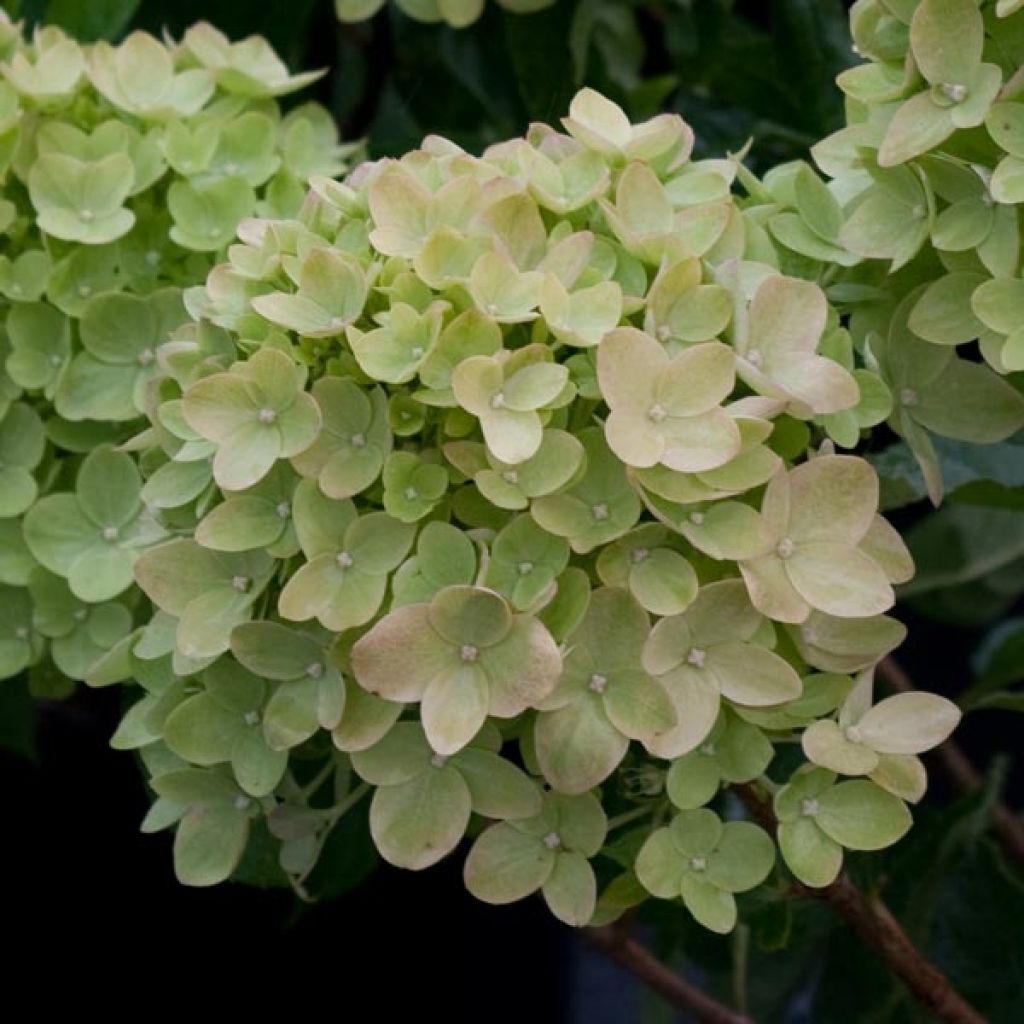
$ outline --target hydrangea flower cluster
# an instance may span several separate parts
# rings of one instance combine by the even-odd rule
[[[846,96],[848,125],[812,148],[817,164],[833,180],[826,189],[805,165],[777,168],[765,181],[769,232],[785,254],[783,263],[827,285],[850,312],[849,330],[867,365],[881,375],[894,399],[887,422],[915,454],[933,501],[940,500],[944,484],[932,436],[978,443],[1002,441],[1024,424],[1024,399],[1006,375],[1024,370],[1024,284],[1021,279],[1020,205],[1024,202],[1024,77],[1021,73],[1022,4],[1016,0],[979,3],[975,0],[862,0],[853,7],[851,25],[856,48],[868,61],[841,74],[837,81]]]
[[[873,702],[872,669],[905,632],[886,612],[914,567],[898,535],[878,514],[878,481],[869,463],[844,451],[891,412],[890,389],[817,283],[793,274],[773,236],[761,182],[739,199],[740,159],[693,161],[691,129],[674,114],[633,126],[614,103],[584,89],[557,130],[543,124],[476,157],[435,136],[404,158],[361,164],[343,182],[318,174],[298,214],[244,221],[225,261],[183,296],[191,318],[157,346],[139,397],[150,424],[117,449],[99,448],[61,499],[61,516],[87,518],[118,557],[118,586],[133,574],[146,599],[131,630],[87,674],[94,686],[134,678],[144,690],[114,737],[115,746],[139,750],[157,796],[144,828],[175,827],[175,868],[184,883],[209,886],[230,877],[256,834],[273,843],[282,873],[303,893],[333,825],[370,790],[369,826],[379,854],[399,867],[427,868],[473,834],[465,883],[480,899],[503,904],[540,890],[554,914],[574,926],[608,919],[649,895],[680,900],[705,927],[728,932],[737,918],[736,896],[761,884],[776,867],[776,838],[738,815],[723,788],[755,780],[775,793],[782,860],[807,885],[825,885],[839,873],[844,849],[876,850],[900,839],[927,784],[918,755],[948,735],[959,715],[950,702],[924,692]],[[56,575],[97,580],[94,537],[76,562],[52,559]],[[64,553],[71,530],[33,529]],[[110,473],[124,483],[97,496],[89,481]]]
[[[246,218],[292,216],[300,209],[311,174],[340,174],[351,147],[340,146],[330,114],[314,104],[299,106],[283,117],[275,98],[305,86],[321,73],[293,75],[258,36],[234,44],[207,23],[194,26],[178,44],[135,32],[116,47],[103,42],[83,47],[55,28],[39,28],[29,42],[5,14],[0,22],[0,318],[0,679],[30,668],[36,691],[60,694],[114,643],[130,633],[139,599],[131,569],[141,549],[173,535],[180,526],[162,513],[159,482],[135,454],[112,448],[136,434],[148,411],[151,387],[163,375],[156,356],[171,331],[188,320],[182,289],[204,279]]]

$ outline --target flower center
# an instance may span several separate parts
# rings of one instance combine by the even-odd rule
[[[550,850],[556,850],[561,844],[560,837],[557,832],[552,831],[545,835],[542,840],[545,846]]]
[[[514,484],[518,483],[518,473],[514,470],[507,470],[502,472],[501,476],[507,483]]]
[[[656,403],[648,409],[647,414],[648,419],[655,423],[660,423],[667,417],[667,411],[660,403]]]
[[[692,512],[689,517],[690,521],[695,525],[699,526],[703,523],[704,519],[704,514],[699,512]]]
[[[244,593],[248,591],[251,581],[249,577],[242,575],[237,575],[232,578],[231,584],[233,588],[240,593]]]
[[[417,360],[421,358],[424,354],[424,349],[420,346],[413,346],[410,351],[410,355],[412,359]]]
[[[819,809],[819,804],[816,799],[810,798],[812,799],[805,799],[801,801],[800,812],[803,816],[812,817],[818,813]]]
[[[638,564],[648,558],[650,553],[648,549],[643,547],[633,548],[630,554],[631,561],[635,564]]]
[[[415,501],[419,496],[419,494],[415,487],[410,486],[406,488],[405,487],[404,496],[407,501]]]
[[[603,521],[609,518],[609,510],[607,504],[601,503],[593,505],[591,510],[593,518],[598,521]]]
[[[317,679],[321,678],[324,672],[324,667],[322,663],[318,662],[313,662],[305,670],[306,676],[313,679]]]
[[[346,551],[341,551],[336,557],[336,563],[338,567],[344,570],[352,567],[354,560],[351,554]]]
[[[244,715],[244,721],[246,725],[251,726],[255,725],[260,720],[257,712],[253,710],[249,710]]]
[[[787,559],[791,557],[794,552],[795,547],[793,541],[788,537],[784,537],[777,546],[776,551],[777,555],[782,559]]]
[[[901,390],[899,395],[900,401],[903,406],[910,407],[915,406],[918,402],[918,396],[916,391],[911,388],[905,388]]]
[[[704,756],[713,757],[716,753],[716,747],[714,743],[709,742],[704,744],[699,748],[699,752]]]
[[[291,508],[289,502],[281,502],[276,506],[275,511],[278,517],[282,519],[288,519],[291,514]]]
[[[707,868],[706,858],[699,856],[695,856],[690,859],[690,866],[693,871],[702,872]]]
[[[436,753],[430,757],[430,762],[434,767],[439,768],[444,767],[447,762],[447,757]]]
[[[944,83],[941,87],[942,94],[955,104],[960,104],[966,97],[968,91],[966,85],[960,84]]]
[[[845,729],[844,734],[846,739],[853,743],[859,743],[863,742],[863,736],[857,725],[851,725]]]
[[[763,356],[761,352],[757,350],[752,350],[748,352],[746,357],[748,362],[755,367],[761,367],[763,363]]]
[[[267,408],[263,408],[259,410],[258,415],[259,422],[268,425],[273,424],[276,420],[277,414],[273,409]]]
[[[520,576],[524,576],[528,575],[533,571],[534,565],[531,561],[523,561],[518,564],[517,569]]]
[[[88,297],[92,292],[92,288],[87,284],[80,284],[77,289],[78,295],[83,298]]]
[[[479,654],[479,650],[477,646],[473,644],[462,644],[459,653],[461,661],[468,663],[472,663],[477,661]]]
[[[658,328],[656,333],[659,340],[666,341],[671,337],[671,331],[667,325],[663,325]]]
[[[492,396],[490,400],[490,404],[493,409],[502,409],[505,405],[505,397],[502,392],[498,392]]]
[[[360,449],[366,446],[366,437],[361,433],[357,433],[352,435],[349,443],[352,448]]]
[[[605,675],[598,673],[594,673],[590,678],[588,685],[590,690],[598,694],[603,694],[607,686],[608,680]]]
[[[108,526],[103,529],[102,534],[104,540],[108,542],[113,542],[117,540],[119,536],[119,530],[117,526]]]
[[[236,810],[243,811],[249,808],[251,801],[249,797],[240,794],[240,795],[235,798],[233,806]]]
[[[82,221],[88,223],[92,222],[95,218],[95,214],[90,208],[82,208],[79,215]]]
[[[138,353],[137,360],[140,365],[145,367],[153,363],[155,359],[155,354],[152,348],[147,348]]]
[[[699,648],[692,648],[687,657],[688,663],[698,668],[703,667],[706,657],[706,651]]]

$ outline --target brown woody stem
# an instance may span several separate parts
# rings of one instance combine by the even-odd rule
[[[843,873],[834,883],[822,888],[812,888],[799,883],[794,883],[793,890],[799,896],[824,902],[847,923],[863,942],[874,950],[895,976],[899,978],[916,1001],[937,1019],[952,1024],[985,1024],[985,1019],[960,996],[943,973],[922,955],[893,914],[877,896],[864,893]],[[773,833],[778,824],[769,802],[751,785],[734,787],[755,817]]]
[[[702,1024],[754,1024],[751,1018],[730,1008],[689,983],[630,936],[620,923],[586,929],[583,934],[589,942],[606,956],[676,1008],[686,1012]]]
[[[962,793],[969,794],[981,789],[985,780],[958,744],[951,739],[944,742],[931,753],[951,783]],[[997,801],[993,806],[991,814],[992,827],[1005,851],[1019,866],[1024,867],[1024,825],[1016,814],[1002,801]],[[883,659],[878,665],[878,676],[895,692],[909,692],[915,689],[911,678],[898,662],[890,656]]]

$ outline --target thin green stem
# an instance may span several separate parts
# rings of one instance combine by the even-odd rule
[[[628,823],[648,815],[652,813],[656,805],[652,804],[648,804],[634,808],[613,817],[608,822],[608,832]]]

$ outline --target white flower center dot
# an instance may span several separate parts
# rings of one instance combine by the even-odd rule
[[[138,363],[142,366],[147,366],[153,363],[155,358],[155,354],[152,348],[146,348],[139,353],[137,359]]]
[[[419,496],[419,494],[415,487],[410,486],[405,489],[404,494],[406,500],[411,501],[416,500]]]
[[[667,417],[667,412],[661,404],[657,403],[650,407],[647,413],[648,419],[655,423],[660,423]]]
[[[498,392],[491,397],[490,404],[493,409],[499,409],[504,407],[505,403],[505,397],[502,392]]]
[[[236,810],[243,811],[249,808],[251,802],[249,798],[243,795],[238,795],[234,801],[234,806]]]
[[[805,799],[801,801],[800,811],[803,816],[812,817],[818,813],[819,809],[819,802],[815,799]]]
[[[460,656],[461,660],[468,663],[472,663],[476,661],[479,655],[479,651],[476,645],[470,644],[463,644],[460,648]]]
[[[710,757],[716,755],[716,745],[710,742],[703,745],[699,748],[699,751],[702,755]]]
[[[695,856],[690,859],[690,866],[693,871],[701,872],[705,870],[707,865],[705,857]]]
[[[324,672],[324,667],[322,663],[318,662],[313,662],[305,670],[306,676],[313,679],[317,679],[321,678]]]
[[[108,526],[103,529],[102,533],[103,539],[109,542],[117,541],[119,534],[119,529],[115,526]]]
[[[414,346],[410,351],[411,358],[418,360],[424,355],[424,349],[420,346]]]
[[[435,753],[430,759],[430,762],[434,767],[439,768],[444,767],[448,759],[443,755]]]
[[[901,405],[909,407],[915,406],[918,402],[918,396],[916,390],[909,388],[905,388],[900,391],[899,399],[900,398]]]
[[[86,284],[80,284],[77,289],[78,295],[83,298],[88,297],[92,292],[92,287]]]
[[[356,433],[350,439],[350,443],[351,447],[359,449],[365,447],[366,443],[366,437],[361,433]]]
[[[671,330],[667,326],[663,325],[657,329],[657,337],[662,341],[667,341],[671,336]]]
[[[281,502],[276,506],[275,511],[278,517],[282,519],[288,519],[291,514],[291,508],[289,502]]]
[[[62,357],[56,354],[55,354],[50,357],[50,364],[56,367],[61,365],[63,361]]]
[[[609,516],[609,510],[607,505],[603,503],[593,505],[591,510],[593,518],[598,521],[606,520]]]
[[[516,484],[518,481],[518,473],[514,470],[505,470],[501,475],[505,481],[511,484]]]
[[[92,222],[95,218],[95,214],[91,209],[83,208],[80,212],[79,216],[82,221],[88,223]]]
[[[354,560],[350,553],[343,551],[336,556],[336,562],[339,567],[343,569],[348,569],[354,564]]]
[[[244,594],[249,588],[251,581],[247,576],[241,575],[237,575],[232,578],[231,585],[237,591]]]
[[[267,408],[259,409],[258,418],[261,423],[269,425],[276,421],[277,415],[273,409]]]
[[[524,576],[528,575],[533,571],[534,565],[532,562],[527,561],[523,561],[518,564],[517,569],[520,576]]]
[[[607,686],[608,680],[605,675],[598,673],[594,673],[589,680],[589,689],[596,693],[601,694],[605,692]]]
[[[777,555],[783,559],[787,559],[792,556],[794,549],[794,543],[789,537],[785,537],[778,543],[776,550]]]
[[[690,514],[689,519],[693,524],[698,526],[702,524],[704,520],[704,514],[699,512],[695,512]]]
[[[245,712],[244,719],[245,724],[250,726],[254,725],[260,720],[257,712],[253,710]]]
[[[965,85],[957,83],[946,83],[941,86],[941,90],[943,94],[954,103],[960,103],[966,98],[968,90]]]
[[[557,832],[550,832],[544,836],[542,841],[549,850],[553,850],[557,848],[561,845],[561,841]]]
[[[87,610],[83,608],[79,608],[73,613],[73,617],[76,621],[81,622],[87,621],[88,614]]]
[[[692,648],[687,657],[688,663],[698,668],[703,667],[706,657],[706,651],[699,648]]]
[[[639,547],[632,550],[630,556],[631,560],[634,564],[638,564],[648,558],[650,553],[648,549],[643,547]]]
[[[845,729],[845,738],[853,743],[859,743],[863,741],[863,737],[859,727],[855,725],[852,725]]]

